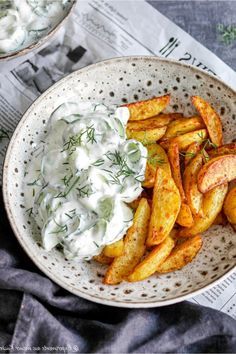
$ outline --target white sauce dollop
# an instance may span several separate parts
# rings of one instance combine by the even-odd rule
[[[125,107],[108,107],[103,104],[67,102],[58,107],[52,114],[49,120],[47,137],[34,149],[32,162],[26,172],[26,184],[25,193],[27,207],[41,229],[43,247],[48,251],[60,244],[66,257],[70,259],[89,259],[93,256],[99,254],[105,245],[112,243],[122,238],[132,223],[133,217],[132,209],[126,204],[136,199],[142,191],[141,183],[144,179],[147,155],[147,150],[139,141],[126,139],[125,127],[129,117],[129,110]]]
[[[8,53],[17,51],[30,45],[36,42],[45,35],[58,24],[68,11],[71,4],[71,0],[4,0],[0,2],[0,56]]]

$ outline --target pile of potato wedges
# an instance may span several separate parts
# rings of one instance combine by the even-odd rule
[[[201,234],[215,224],[224,225],[230,223],[234,228],[236,224],[236,187],[234,183],[236,176],[236,142],[223,145],[223,136],[221,119],[212,106],[201,97],[194,95],[191,99],[197,114],[191,117],[184,117],[182,113],[162,113],[171,100],[170,94],[146,100],[125,105],[129,110],[130,116],[127,126],[127,138],[139,140],[146,146],[148,153],[145,178],[142,195],[129,205],[135,210],[133,223],[123,239],[105,247],[100,255],[93,258],[97,261],[109,265],[103,283],[113,285],[125,281],[135,282],[143,280],[155,273],[165,273],[179,270],[194,259],[202,247],[203,239]]]

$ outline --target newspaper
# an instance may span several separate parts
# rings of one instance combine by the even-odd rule
[[[70,72],[95,62],[112,57],[135,55],[153,55],[168,58],[172,58],[195,66],[220,77],[236,90],[236,73],[212,53],[143,0],[135,1],[89,0],[85,1],[79,0],[70,18],[50,43],[35,52],[11,61],[0,64],[0,127],[4,130],[2,134],[2,141],[0,147],[0,173],[2,173],[2,164],[9,138],[21,116],[34,100],[51,85]],[[195,297],[191,301],[223,311],[236,318],[236,271],[219,285],[201,295]]]

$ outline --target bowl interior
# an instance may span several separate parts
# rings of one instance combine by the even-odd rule
[[[236,94],[221,82],[203,72],[176,62],[145,57],[115,59],[99,63],[75,72],[57,83],[45,92],[30,108],[23,117],[16,130],[9,146],[4,169],[4,198],[10,221],[17,237],[24,248],[40,269],[56,282],[68,290],[78,295],[94,301],[117,306],[139,307],[158,306],[179,301],[191,295],[208,286],[234,268],[236,260],[236,239],[233,231],[230,226],[214,226],[204,234],[204,242],[202,250],[193,262],[180,271],[160,276],[155,275],[145,281],[134,283],[124,282],[117,286],[106,286],[101,283],[106,267],[92,261],[78,263],[66,260],[60,252],[55,250],[47,254],[37,241],[40,234],[34,222],[26,211],[23,184],[25,167],[31,160],[32,144],[42,139],[46,131],[47,121],[51,113],[58,105],[67,100],[104,102],[108,104],[118,104],[150,98],[155,95],[161,95],[169,92],[172,96],[168,111],[179,111],[189,116],[195,113],[190,100],[190,96],[198,94],[209,101],[221,115],[223,123],[225,143],[233,140],[236,108]]]

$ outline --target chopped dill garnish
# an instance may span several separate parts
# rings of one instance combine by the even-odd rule
[[[217,26],[217,30],[220,35],[220,41],[227,45],[231,45],[235,40],[236,42],[236,25],[234,24],[230,25],[218,24]]]
[[[93,164],[92,162],[92,166],[96,167],[100,166],[104,164],[104,160],[103,159],[100,159],[96,160]]]
[[[95,138],[95,129],[92,124],[91,126],[88,127],[83,131],[76,135],[71,136],[68,141],[64,143],[62,153],[63,151],[67,151],[69,150],[71,155],[76,149],[76,147],[81,145],[82,141],[82,138],[85,134],[86,138],[86,142],[88,143],[91,142],[92,144],[97,142]]]

